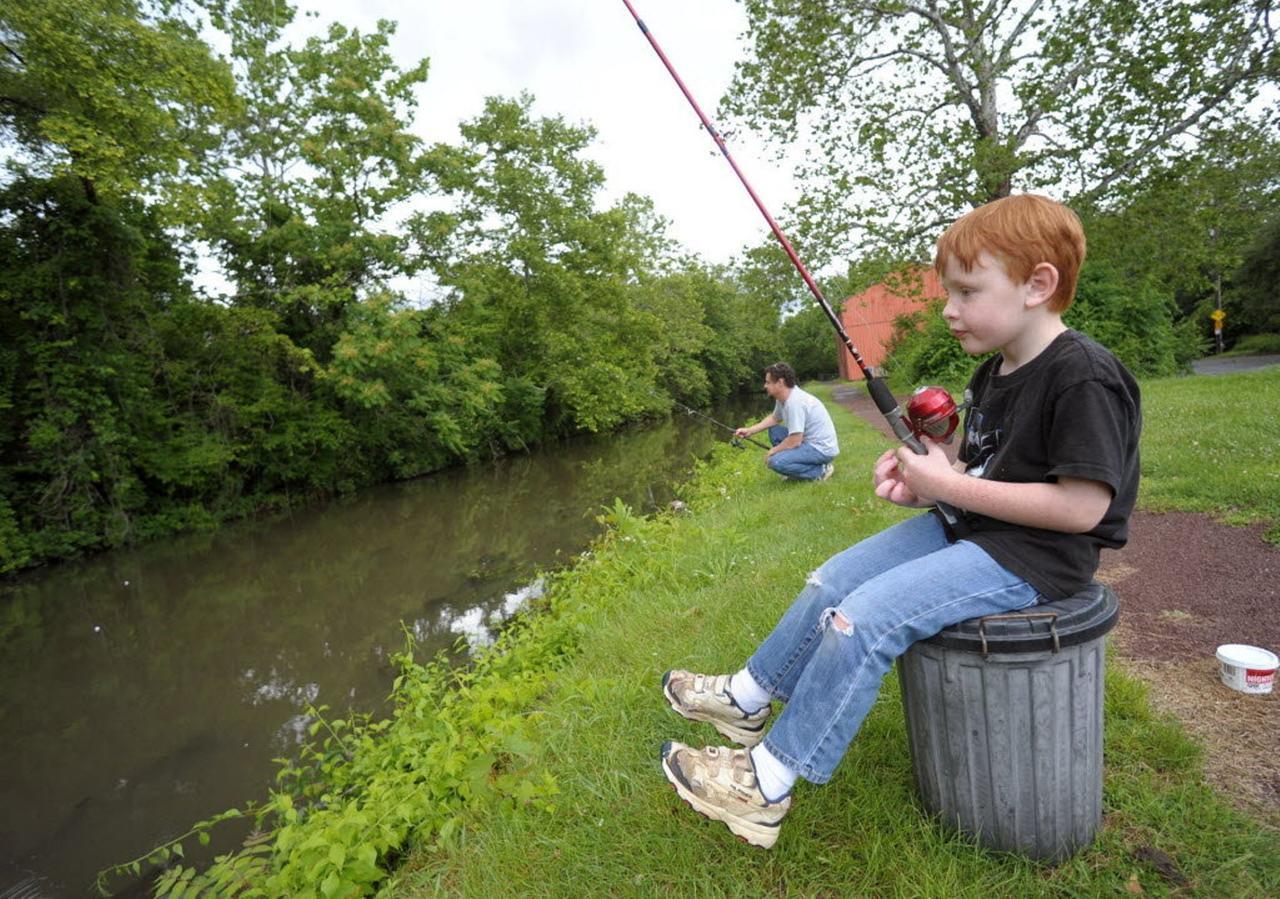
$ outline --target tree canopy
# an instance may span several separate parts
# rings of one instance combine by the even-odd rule
[[[44,176],[74,174],[88,190],[123,196],[147,190],[155,193],[177,190],[220,140],[222,119],[236,101],[230,68],[211,53],[198,34],[202,19],[200,3],[177,0],[27,0],[0,5],[0,139],[23,150],[8,162]]]
[[[749,56],[739,64],[725,106],[740,125],[769,130],[778,141],[815,147],[798,169],[804,193],[799,209],[802,233],[811,246],[842,252],[857,243],[911,250],[969,207],[1021,190],[1041,190],[1081,204],[1111,199],[1152,169],[1193,150],[1202,131],[1248,119],[1260,89],[1280,74],[1276,15],[1268,1],[1220,0],[1152,3],[1135,0],[874,0],[827,3],[816,0],[747,0]]]
[[[335,23],[300,43],[289,38],[297,10],[282,0],[33,0],[0,7],[0,137],[8,159],[0,184],[0,564],[0,572],[392,479],[403,478],[667,411],[671,397],[706,403],[751,382],[777,336],[778,304],[762,302],[729,271],[678,256],[649,200],[634,195],[603,204],[604,173],[589,157],[592,128],[533,113],[533,97],[490,98],[456,143],[427,147],[412,131],[427,60],[400,67],[389,50],[395,24],[382,20],[368,33]],[[205,297],[191,282],[196,242],[212,251],[228,280],[225,294]],[[434,304],[411,303],[396,286],[425,273],[438,288]]]

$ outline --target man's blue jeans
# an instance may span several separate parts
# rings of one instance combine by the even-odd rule
[[[834,458],[821,453],[809,444],[803,443],[798,447],[776,453],[766,461],[767,467],[786,477],[803,480],[815,480],[821,477],[825,465],[831,462]],[[773,425],[768,430],[771,445],[775,446],[789,435],[784,425]]]
[[[1022,609],[1035,604],[1039,596],[1034,588],[996,563],[984,550],[966,540],[950,543],[934,514],[927,513],[891,527],[830,558],[810,576],[804,589],[746,664],[757,684],[787,704],[766,735],[763,743],[773,755],[805,779],[815,783],[827,783],[874,702],[882,679],[896,658],[917,641],[931,636],[949,625],[974,617]],[[841,630],[837,614],[850,626]]]

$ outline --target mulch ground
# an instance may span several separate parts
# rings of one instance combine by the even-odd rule
[[[1110,585],[1120,599],[1121,619],[1111,638],[1112,661],[1148,684],[1157,709],[1177,717],[1205,748],[1206,778],[1241,808],[1280,830],[1280,753],[1276,753],[1280,724],[1280,692],[1247,696],[1222,685],[1214,649],[1223,643],[1247,643],[1276,651],[1280,644],[1280,549],[1261,539],[1262,526],[1233,528],[1202,514],[1137,512],[1131,520],[1129,543],[1121,550],[1105,552],[1097,579]],[[892,437],[879,412],[859,387],[836,387],[834,399]]]

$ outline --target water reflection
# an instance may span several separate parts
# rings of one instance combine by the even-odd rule
[[[39,883],[37,895],[84,895],[96,869],[135,857],[202,818],[266,792],[276,769],[272,759],[293,752],[306,735],[308,704],[375,710],[383,706],[394,672],[388,658],[403,647],[402,621],[429,653],[463,639],[478,646],[493,640],[493,628],[542,589],[535,572],[578,553],[599,529],[593,515],[616,496],[643,512],[669,501],[672,483],[722,436],[698,420],[682,418],[602,439],[571,442],[528,456],[374,489],[309,511],[63,565],[2,587],[0,614],[0,895],[22,883]],[[764,403],[756,399],[715,416],[731,422],[759,418]],[[236,837],[230,833],[206,852],[225,851]]]

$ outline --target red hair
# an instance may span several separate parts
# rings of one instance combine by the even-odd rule
[[[983,252],[989,253],[1001,263],[1007,276],[1016,283],[1026,283],[1037,265],[1047,262],[1056,268],[1059,276],[1058,285],[1048,304],[1051,311],[1064,312],[1073,302],[1078,275],[1086,254],[1086,242],[1082,226],[1076,214],[1063,204],[1039,195],[1023,194],[999,199],[970,211],[951,225],[938,241],[934,267],[941,276],[949,259],[955,258],[967,272],[972,270]]]

